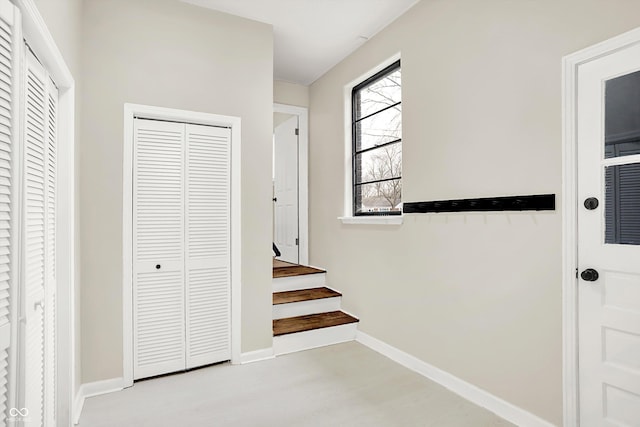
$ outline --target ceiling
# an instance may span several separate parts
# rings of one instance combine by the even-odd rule
[[[405,12],[420,0],[181,0],[188,3],[270,24],[274,26],[274,79],[305,85],[311,84],[370,38]]]

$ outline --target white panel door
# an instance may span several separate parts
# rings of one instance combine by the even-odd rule
[[[578,241],[579,283],[578,287],[579,321],[579,375],[580,423],[581,427],[640,426],[640,70],[640,45],[634,45],[580,66],[578,78]]]
[[[275,221],[274,240],[276,245],[281,252],[279,259],[297,264],[299,260],[298,245],[299,241],[298,204],[298,116],[293,116],[278,126],[274,132],[274,199],[275,207],[274,211]]]
[[[186,365],[187,369],[230,359],[230,175],[230,129],[206,126],[186,125],[186,250]]]
[[[185,128],[184,124],[135,119],[134,134],[133,245],[134,369],[134,379],[152,376],[185,369],[184,230],[184,150]]]
[[[14,232],[16,213],[16,176],[15,160],[17,127],[16,118],[16,90],[18,55],[21,38],[16,25],[19,21],[19,14],[13,5],[6,0],[0,0],[0,426],[8,425],[9,409],[15,405],[16,365],[11,353],[11,345],[16,343],[15,324],[17,305],[14,301],[17,294],[15,262],[17,258],[15,247],[17,237]]]

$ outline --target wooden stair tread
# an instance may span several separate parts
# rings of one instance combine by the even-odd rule
[[[300,316],[273,320],[273,335],[277,336],[306,331],[354,323],[358,322],[358,319],[341,311],[335,311],[323,313]]]
[[[273,268],[273,278],[289,277],[296,276],[314,274],[325,273],[325,271],[320,269],[315,268],[301,265],[290,265],[292,266],[277,267]]]
[[[325,287],[319,287],[317,288],[305,289],[279,292],[273,293],[273,305],[292,303],[306,301],[336,297],[341,297],[340,293]]]

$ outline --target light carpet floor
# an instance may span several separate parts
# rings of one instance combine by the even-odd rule
[[[494,414],[469,402],[435,383],[356,342],[351,342],[282,356],[270,360],[237,366],[226,363],[192,371],[139,382],[123,391],[86,399],[79,427],[180,427],[184,426],[239,427],[357,426],[370,427],[418,426],[433,427],[500,427],[513,425]]]

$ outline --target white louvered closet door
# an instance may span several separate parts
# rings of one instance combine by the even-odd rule
[[[184,150],[185,128],[183,124],[136,119],[134,129],[134,173],[133,204],[134,243],[133,276],[134,338],[134,379],[147,377],[185,369],[184,241]]]
[[[134,127],[134,239],[133,303],[134,309],[134,379],[142,378],[187,369],[230,359],[230,129],[141,119],[136,119]]]
[[[186,368],[191,368],[230,359],[230,129],[186,124],[186,222],[186,315]]]
[[[16,377],[15,359],[11,352],[11,344],[16,342],[15,335],[15,311],[18,307],[14,300],[17,295],[15,262],[17,255],[15,248],[16,237],[15,232],[16,203],[15,178],[16,174],[15,161],[15,153],[17,129],[16,87],[19,49],[21,39],[19,23],[19,11],[7,0],[0,0],[0,427],[8,425],[8,410],[15,405]]]
[[[25,380],[24,401],[29,413],[30,425],[37,426],[55,423],[55,287],[56,183],[56,135],[57,91],[48,74],[32,53],[27,49],[24,111],[23,174],[23,272],[25,283],[25,359],[24,374]]]

